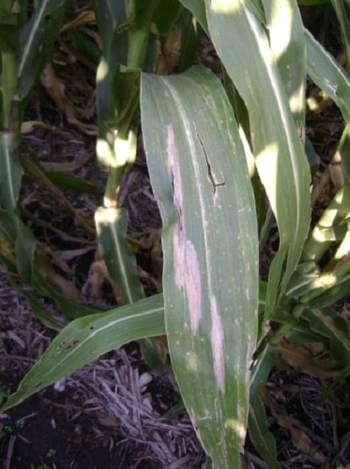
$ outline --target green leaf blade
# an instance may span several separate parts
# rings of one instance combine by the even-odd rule
[[[124,303],[133,303],[144,296],[142,288],[137,276],[136,258],[129,250],[126,239],[127,219],[126,215],[122,209],[99,207],[95,213],[95,218],[99,240],[99,244],[110,275],[113,281],[121,293]]]
[[[280,240],[279,250],[271,266],[268,286],[266,312],[267,316],[271,316],[300,258],[304,241],[308,232],[310,220],[310,199],[309,195],[310,175],[309,167],[301,139],[289,109],[288,97],[264,29],[245,3],[240,0],[234,0],[229,3],[218,0],[206,1],[207,18],[211,37],[215,47],[233,82],[246,105],[249,113],[252,145],[258,171],[267,194],[278,225]]]
[[[0,205],[10,213],[14,213],[16,209],[20,189],[21,185],[22,171],[17,151],[18,141],[14,134],[6,132],[0,132],[0,165],[1,163],[0,172]]]
[[[67,5],[67,0],[41,0],[39,5],[28,22],[24,26],[21,32],[20,42],[21,44],[21,51],[18,62],[17,72],[19,84],[18,95],[21,100],[26,99],[35,84],[51,54],[57,35],[64,19]]]
[[[163,307],[163,300],[161,294],[142,300],[136,304],[125,306],[106,312],[80,318],[68,324],[54,340],[40,359],[23,379],[16,393],[12,394],[0,410],[1,413],[18,404],[38,391],[75,371],[104,353],[138,339],[164,334]]]
[[[346,73],[336,61],[313,36],[309,31],[305,29],[305,34],[307,50],[307,70],[308,74],[314,83],[322,89],[335,103],[339,108],[345,120],[350,124],[350,79]]]
[[[143,75],[141,91],[141,108],[144,142],[152,184],[162,214],[164,264],[163,281],[167,335],[172,363],[188,412],[198,430],[199,436],[215,467],[238,467],[240,450],[244,440],[248,410],[249,378],[249,365],[255,345],[257,330],[258,280],[258,244],[254,200],[244,155],[233,113],[219,80],[204,69],[197,67],[182,75],[167,78]]]
[[[293,0],[262,0],[266,14],[272,55],[277,64],[288,96],[290,109],[295,118],[298,128],[303,129],[305,122],[305,100],[306,78],[306,51],[302,20],[297,3]]]

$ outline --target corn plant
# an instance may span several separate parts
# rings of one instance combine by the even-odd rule
[[[2,407],[2,412],[106,352],[127,342],[166,334],[171,364],[186,408],[211,465],[216,468],[240,468],[240,457],[248,428],[250,439],[270,468],[278,467],[275,444],[258,390],[266,382],[284,337],[291,341],[319,341],[332,351],[342,368],[342,377],[349,374],[350,342],[344,320],[332,305],[350,292],[350,166],[349,162],[350,80],[347,73],[304,26],[296,0],[184,0],[171,2],[169,12],[162,2],[96,2],[96,17],[103,50],[97,73],[98,116],[99,126],[97,153],[109,176],[104,204],[96,214],[100,245],[113,280],[121,287],[125,306],[75,319],[65,327]],[[163,294],[143,299],[133,259],[126,246],[125,225],[116,197],[122,175],[135,156],[138,107],[150,178],[163,221],[162,244],[164,257]],[[346,128],[336,150],[341,158],[342,185],[311,230],[311,165],[305,137],[306,75],[340,108]],[[28,231],[15,214],[20,182],[20,168],[14,142],[19,136],[11,125],[18,96],[21,100],[33,85],[33,71],[24,73],[26,63],[4,47],[2,51],[2,120],[1,163],[5,169],[1,174],[2,231],[4,238],[8,224],[18,244],[13,255],[18,258],[34,249],[20,243]],[[195,33],[201,29],[210,39],[223,66],[224,83],[205,67],[191,65],[185,49],[195,44]],[[279,234],[279,248],[270,266],[267,278],[259,278],[259,245],[266,236],[265,227],[259,232],[259,219],[265,220],[264,226],[270,226],[272,212]],[[153,44],[171,37],[174,27],[183,31],[178,73],[167,75],[172,70],[161,67]],[[333,2],[348,52],[349,22],[348,3],[339,0]],[[187,43],[183,25],[190,17],[193,30]],[[62,22],[60,9],[48,12],[55,25]],[[50,2],[42,0],[32,23]],[[2,250],[2,262],[10,268],[7,250]],[[260,196],[268,202],[270,211],[257,203]],[[303,0],[303,4],[315,5],[326,2]],[[41,28],[40,44],[47,33]],[[26,268],[17,270],[25,278]],[[26,41],[19,50],[28,50]]]

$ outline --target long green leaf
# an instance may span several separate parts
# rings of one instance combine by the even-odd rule
[[[305,30],[306,43],[307,49],[307,72],[313,82],[323,90],[336,104],[339,108],[345,120],[350,124],[350,80],[346,73],[336,61],[312,35],[308,30]]]
[[[277,452],[275,439],[269,429],[266,412],[263,404],[258,395],[251,398],[249,416],[249,436],[256,449],[264,460],[269,469],[279,469],[280,467],[277,460]]]
[[[337,151],[340,155],[342,167],[342,172],[344,179],[344,184],[350,184],[350,124],[347,124],[344,129],[342,136],[339,142],[337,147]]]
[[[124,303],[132,303],[143,297],[143,291],[136,275],[136,261],[135,257],[128,248],[126,238],[127,218],[121,209],[99,207],[95,214],[95,218],[101,249],[110,275],[116,286],[120,289]]]
[[[206,0],[207,17],[211,39],[233,82],[246,104],[250,118],[251,140],[259,174],[266,191],[278,225],[280,240],[279,250],[270,269],[267,297],[266,313],[271,316],[279,295],[283,294],[300,257],[304,241],[308,231],[310,219],[310,208],[309,193],[310,175],[308,163],[301,140],[289,109],[288,97],[264,29],[243,0],[224,1],[220,0]]]
[[[248,428],[249,436],[254,446],[266,463],[269,469],[275,469],[279,467],[277,459],[276,443],[273,436],[269,430],[268,425],[266,411],[258,393],[259,389],[266,384],[271,371],[275,363],[278,352],[268,343],[261,353],[255,359],[255,363],[252,372],[250,390],[251,390]]]
[[[143,74],[141,90],[141,111],[144,142],[152,184],[163,220],[163,234],[162,239],[164,258],[163,280],[166,326],[172,364],[186,407],[204,446],[217,468],[237,468],[240,464],[239,453],[244,440],[248,416],[249,366],[255,345],[257,332],[258,283],[258,244],[254,200],[243,149],[231,106],[218,78],[199,66],[179,76],[161,77]]]
[[[273,59],[277,64],[288,96],[290,109],[294,116],[298,127],[301,129],[305,126],[305,99],[306,77],[306,54],[305,41],[303,31],[303,25],[299,9],[295,0],[262,0],[266,16],[266,25],[268,29],[271,49]]]
[[[120,292],[125,303],[132,303],[143,296],[143,291],[137,275],[135,256],[130,252],[126,238],[127,219],[121,208],[117,208],[117,196],[122,177],[136,157],[136,136],[132,126],[137,104],[139,88],[139,80],[138,73],[122,70],[122,66],[127,66],[131,46],[130,21],[134,19],[129,17],[138,12],[131,11],[137,4],[128,6],[123,2],[115,2],[108,0],[106,2],[94,1],[98,26],[102,41],[102,56],[97,72],[97,88],[96,93],[99,134],[97,145],[97,154],[99,162],[109,173],[104,200],[105,207],[99,207],[95,214],[99,245],[111,278]],[[146,37],[143,43],[147,43]]]
[[[133,305],[121,307],[110,311],[80,318],[70,323],[56,337],[40,359],[22,380],[16,393],[11,395],[0,410],[0,414],[18,404],[33,394],[68,375],[106,352],[135,340],[142,338],[164,334],[163,301],[161,294],[141,301]]]
[[[346,4],[343,0],[331,0],[339,22],[340,24],[347,57],[347,68],[349,71],[350,49],[350,19]]]
[[[23,28],[21,35],[21,52],[18,62],[18,71],[19,87],[18,94],[20,99],[27,98],[32,88],[36,83],[45,64],[48,60],[61,25],[63,21],[67,5],[67,0],[41,0],[40,4],[33,14],[29,21]]]
[[[17,151],[18,141],[14,134],[6,132],[1,132],[0,135],[0,206],[11,213],[15,212],[21,184],[22,171]]]

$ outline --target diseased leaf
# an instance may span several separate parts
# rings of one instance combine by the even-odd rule
[[[164,334],[163,301],[161,294],[150,298],[144,299],[133,305],[121,307],[110,311],[80,318],[68,324],[52,342],[41,358],[26,375],[21,382],[17,392],[11,395],[0,410],[0,414],[18,404],[33,394],[68,375],[75,371],[104,353],[135,340],[142,338]]]
[[[303,145],[289,109],[288,97],[278,67],[275,62],[264,28],[246,4],[240,0],[225,1],[221,0],[206,0],[207,20],[212,41],[224,65],[234,84],[245,103],[249,114],[252,146],[256,159],[257,168],[267,194],[278,225],[280,240],[279,250],[272,263],[270,270],[266,301],[266,314],[271,317],[278,301],[284,292],[301,255],[303,244],[309,228],[310,218],[310,199],[309,195],[310,175],[309,167]],[[301,20],[292,15],[290,22]]]
[[[171,360],[184,402],[201,440],[215,467],[240,467],[240,448],[244,441],[248,414],[249,380],[249,365],[255,345],[257,332],[258,284],[258,242],[254,200],[243,149],[231,106],[219,80],[204,68],[196,67],[181,75],[164,77],[143,74],[141,90],[141,109],[144,144],[153,188],[161,212],[163,223],[162,241],[164,260],[163,280],[166,326]]]

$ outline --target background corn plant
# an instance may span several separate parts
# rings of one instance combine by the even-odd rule
[[[0,257],[14,283],[20,285],[20,278],[56,301],[66,319],[76,319],[64,327],[45,353],[2,407],[3,412],[102,354],[127,342],[166,334],[171,362],[185,405],[212,466],[238,468],[247,428],[254,446],[270,467],[278,467],[275,444],[269,429],[259,388],[265,383],[279,349],[287,353],[285,341],[321,342],[335,354],[343,376],[348,376],[350,343],[346,323],[333,305],[350,291],[350,172],[349,155],[350,81],[347,73],[304,26],[296,0],[189,0],[162,2],[157,0],[96,2],[87,17],[71,18],[68,2],[7,1],[0,6],[1,87]],[[49,73],[51,51],[59,34],[69,34],[84,51],[86,38],[73,24],[96,23],[101,45],[90,58],[99,63],[96,76],[98,132],[96,152],[100,163],[109,174],[102,206],[95,213],[96,228],[72,211],[72,215],[93,240],[97,235],[100,251],[123,306],[103,313],[59,294],[43,271],[42,251],[29,229],[21,220],[17,206],[23,172],[39,179],[59,195],[59,187],[32,159],[21,161],[18,150],[22,122],[31,92],[44,69]],[[118,203],[121,179],[137,154],[137,133],[140,121],[151,182],[163,220],[162,243],[164,259],[163,294],[145,298],[136,270],[136,263],[125,236],[127,220]],[[307,76],[340,108],[345,126],[336,154],[342,165],[336,194],[310,231],[311,209],[317,198],[316,187],[311,187],[312,146],[305,136],[306,82]],[[223,67],[219,78],[203,67],[193,66],[198,34],[209,36]],[[259,278],[259,256],[275,218],[280,242],[266,278]],[[349,49],[349,4],[342,0],[332,2],[341,27],[346,53]],[[31,296],[27,296],[39,318],[54,329],[61,329],[65,322],[52,318]],[[144,351],[159,353],[150,342]],[[303,0],[302,4],[315,5],[325,2]]]

